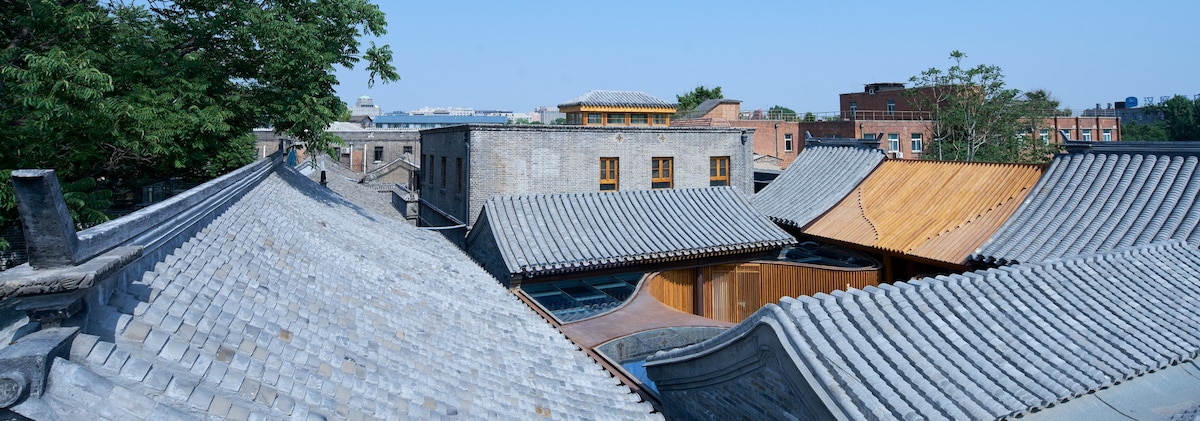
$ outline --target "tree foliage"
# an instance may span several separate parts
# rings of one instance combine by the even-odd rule
[[[791,121],[796,121],[798,117],[797,113],[793,110],[789,108],[778,105],[774,105],[768,109],[767,113],[768,115],[768,119],[784,120]]]
[[[700,104],[705,101],[711,99],[724,99],[720,86],[710,89],[706,88],[702,85],[696,87],[693,91],[681,95],[677,95],[677,112],[681,113],[693,110]]]
[[[170,1],[29,0],[5,3],[0,12],[0,163],[4,174],[19,168],[54,168],[67,186],[84,179],[105,180],[175,176],[207,179],[253,160],[252,128],[273,127],[278,133],[305,141],[311,150],[330,150],[341,141],[323,130],[347,109],[335,93],[334,65],[348,67],[365,58],[372,80],[397,80],[388,46],[359,49],[358,36],[384,34],[385,22],[382,12],[367,0],[253,1],[184,0]],[[11,194],[0,192],[0,212],[11,217]],[[78,204],[103,203],[95,198],[79,198]]]
[[[1026,94],[1006,86],[1002,71],[998,66],[982,64],[974,67],[964,67],[962,62],[966,55],[957,49],[949,55],[954,64],[946,69],[931,68],[909,79],[915,86],[906,93],[918,109],[931,111],[932,117],[932,140],[929,153],[922,155],[928,159],[965,161],[1016,162],[1046,162],[1057,147],[1033,138],[1048,110],[1056,110],[1058,105],[1047,92],[1039,90]]]

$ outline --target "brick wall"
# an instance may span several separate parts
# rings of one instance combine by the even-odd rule
[[[730,158],[730,184],[749,195],[753,192],[752,143],[741,143],[742,132],[752,137],[754,130],[734,128],[699,128],[667,127],[657,128],[554,126],[494,126],[472,125],[422,131],[422,149],[426,156],[432,156],[436,165],[431,169],[423,168],[422,202],[440,209],[470,224],[477,218],[485,200],[495,195],[512,194],[536,194],[599,191],[599,160],[602,156],[619,158],[619,190],[645,190],[651,187],[651,159],[655,157],[673,157],[675,188],[709,187],[710,156],[726,156]],[[458,188],[456,161],[463,158],[463,189]],[[448,164],[444,174],[441,165],[443,156]]]

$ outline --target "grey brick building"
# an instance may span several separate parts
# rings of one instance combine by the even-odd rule
[[[753,192],[752,146],[748,141],[753,133],[753,129],[674,127],[606,127],[514,125],[465,125],[421,131],[421,166],[419,225],[435,227],[473,225],[486,199],[499,195],[566,193],[608,190],[645,190],[653,188],[688,188],[728,185],[748,195]]]

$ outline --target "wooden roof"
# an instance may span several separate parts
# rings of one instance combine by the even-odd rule
[[[1012,215],[1038,180],[1043,170],[1037,165],[890,160],[883,163],[837,205],[808,225],[803,231],[807,234],[843,242],[877,248],[896,253],[959,265]]]

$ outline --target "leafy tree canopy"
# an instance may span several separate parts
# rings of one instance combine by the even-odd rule
[[[711,99],[724,99],[723,95],[719,86],[712,89],[708,89],[701,85],[696,87],[693,91],[681,95],[677,95],[677,104],[678,102],[677,112],[685,112],[693,110],[700,104],[705,101]]]
[[[983,64],[973,67],[963,67],[962,62],[967,55],[956,50],[949,55],[954,64],[946,69],[931,68],[909,79],[915,85],[907,93],[917,109],[929,111],[933,114],[931,152],[923,155],[926,159],[1003,162],[1046,162],[1058,147],[1032,138],[1048,109],[1057,109],[1058,103],[1042,90],[1022,94],[1019,90],[1006,87],[1001,67]]]
[[[149,178],[167,176],[209,178],[250,162],[253,157],[252,128],[273,127],[278,133],[305,141],[311,150],[328,151],[341,140],[322,131],[347,109],[335,93],[334,66],[349,67],[364,59],[372,82],[397,80],[389,47],[372,45],[361,51],[357,37],[385,33],[384,13],[366,0],[256,1],[183,0],[169,1],[27,0],[7,3],[0,11],[0,174],[19,168],[54,168],[69,185],[80,179]],[[14,205],[10,192],[0,192],[0,214],[10,216]],[[7,182],[0,190],[12,189]]]
[[[771,119],[793,121],[797,120],[797,113],[793,110],[789,108],[778,105],[774,105],[768,109],[768,118]]]

